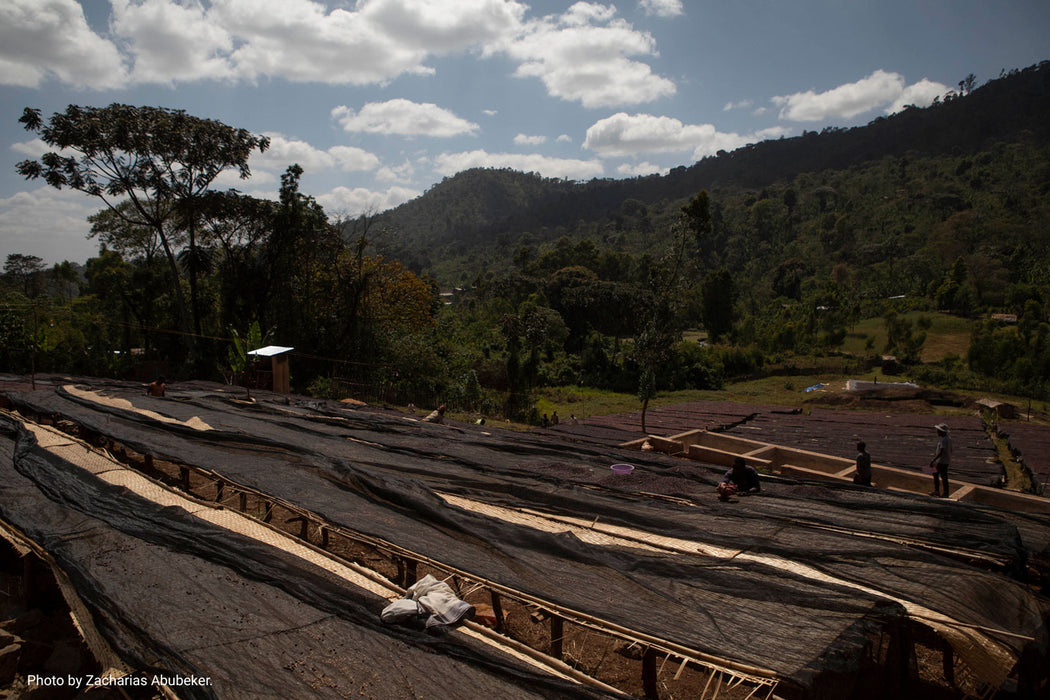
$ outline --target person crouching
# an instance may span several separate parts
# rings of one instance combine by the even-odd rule
[[[747,465],[743,457],[736,457],[732,468],[725,473],[722,482],[718,485],[717,490],[720,500],[727,501],[734,495],[748,495],[760,492],[761,488],[759,474],[754,467]]]

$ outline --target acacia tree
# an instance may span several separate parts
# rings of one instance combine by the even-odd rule
[[[23,294],[29,298],[33,298],[39,293],[42,274],[45,268],[43,260],[39,256],[20,254],[9,254],[4,264],[3,273],[11,278],[20,288]]]
[[[684,294],[684,285],[695,272],[693,263],[698,246],[711,227],[709,194],[705,190],[700,192],[681,208],[683,218],[674,224],[672,244],[659,265],[652,270],[653,276],[651,283],[653,298],[652,307],[643,322],[642,327],[635,339],[635,354],[639,367],[639,387],[637,395],[642,404],[641,417],[641,430],[646,433],[646,415],[649,402],[656,394],[658,373],[672,356],[673,346],[681,337],[678,309]]]
[[[101,108],[70,105],[64,113],[55,113],[46,123],[38,109],[25,108],[20,122],[49,146],[58,150],[45,153],[41,159],[18,162],[17,171],[27,179],[41,178],[57,189],[68,187],[98,198],[128,224],[148,227],[156,233],[170,268],[181,330],[187,330],[176,249],[167,224],[173,222],[186,233],[191,257],[196,255],[197,201],[223,169],[236,168],[242,179],[251,176],[247,161],[254,150],[266,151],[269,140],[218,121],[194,117],[181,110],[152,107],[140,107],[116,104]],[[191,266],[189,279],[194,329],[201,334],[195,268]],[[130,201],[130,207],[119,208],[121,201]]]

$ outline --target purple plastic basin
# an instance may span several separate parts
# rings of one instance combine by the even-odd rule
[[[614,464],[609,468],[615,473],[625,475],[630,474],[634,471],[634,466],[629,464]]]

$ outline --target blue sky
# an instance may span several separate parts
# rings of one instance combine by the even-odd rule
[[[78,192],[59,192],[16,175],[15,163],[42,155],[44,148],[16,122],[25,106],[40,108],[46,117],[70,104],[103,106],[114,102],[177,108],[271,137],[272,149],[251,161],[253,176],[248,182],[224,174],[215,185],[275,199],[281,172],[294,161],[304,166],[303,191],[317,198],[332,216],[381,211],[420,195],[441,179],[469,167],[508,167],[576,181],[661,173],[719,151],[808,130],[863,124],[912,104],[925,106],[973,72],[979,83],[1050,58],[1050,12],[1044,0],[721,0],[622,0],[616,3],[486,0],[0,0],[0,261],[11,253],[37,254],[50,264],[66,259],[81,262],[98,252],[85,219],[103,204]]]

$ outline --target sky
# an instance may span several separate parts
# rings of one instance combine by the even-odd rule
[[[40,256],[48,265],[65,260],[81,263],[99,251],[85,218],[105,205],[94,197],[21,178],[15,165],[49,150],[17,121],[25,107],[40,108],[45,119],[73,104],[90,107],[119,103],[179,109],[269,137],[272,147],[250,159],[251,179],[224,172],[214,185],[276,200],[281,173],[294,162],[303,166],[301,191],[316,198],[332,217],[380,212],[421,195],[444,178],[471,167],[507,168],[575,181],[664,173],[722,150],[826,128],[862,125],[911,105],[926,106],[973,73],[979,84],[1050,58],[1050,11],[1045,0],[635,0],[580,2],[475,0],[0,0],[0,261],[15,253]]]

